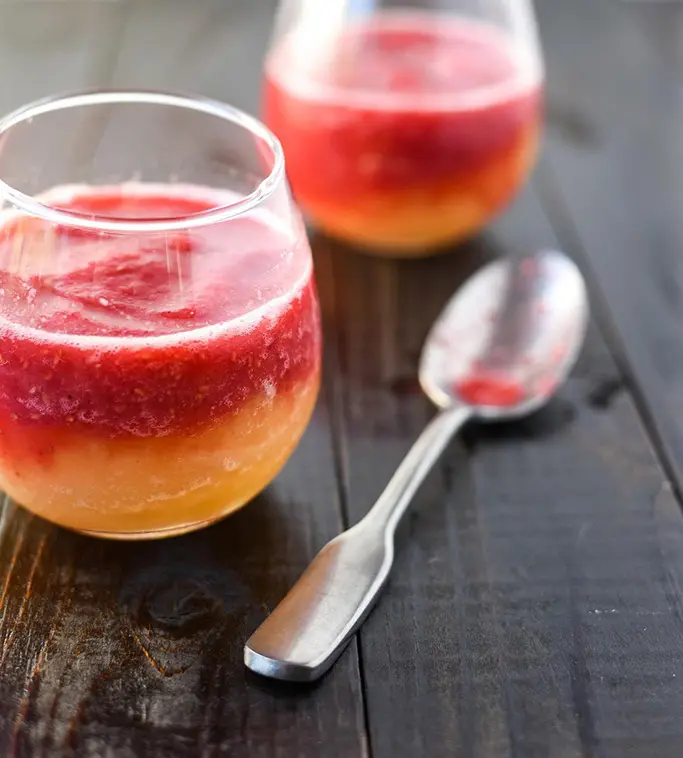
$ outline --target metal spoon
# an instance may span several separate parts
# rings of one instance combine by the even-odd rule
[[[572,368],[582,344],[588,319],[588,305],[585,284],[576,266],[560,252],[543,252],[516,262],[498,261],[481,268],[450,300],[427,337],[420,361],[419,377],[423,390],[441,410],[425,428],[368,514],[356,525],[338,536],[324,547],[285,598],[249,639],[243,652],[246,666],[259,674],[282,680],[314,681],[330,668],[372,607],[390,571],[393,559],[395,528],[413,496],[455,432],[472,417],[486,421],[518,419],[544,405]]]

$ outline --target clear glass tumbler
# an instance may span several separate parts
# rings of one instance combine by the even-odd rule
[[[516,195],[534,163],[542,117],[543,64],[530,0],[423,0],[410,7],[398,0],[283,0],[265,66],[263,118],[281,140],[287,157],[288,175],[296,199],[311,221],[330,235],[387,255],[421,256],[477,232]]]
[[[210,523],[243,505],[273,479],[296,445],[309,420],[318,392],[321,342],[319,312],[310,251],[301,220],[290,199],[280,143],[259,121],[216,101],[152,92],[98,92],[74,94],[35,103],[0,119],[0,486],[16,501],[42,517],[75,530],[110,538],[135,539],[180,534]]]

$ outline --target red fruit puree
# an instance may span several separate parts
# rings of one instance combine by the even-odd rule
[[[454,389],[457,395],[466,403],[477,406],[484,406],[507,407],[517,405],[525,399],[526,393],[523,387],[512,380],[500,375],[479,373],[467,377],[456,384]]]
[[[319,316],[306,239],[294,238],[264,215],[255,214],[175,233],[103,233],[56,226],[33,218],[7,215],[0,235],[0,483],[23,504],[63,524],[116,536],[163,531],[187,531],[199,517],[204,522],[235,508],[262,488],[286,459],[308,420],[317,388],[320,346]],[[119,188],[58,190],[49,202],[71,212],[117,219],[182,217],[210,210],[226,198],[206,189],[122,184]],[[100,486],[86,476],[83,490],[75,464],[98,470]],[[251,444],[254,449],[248,461],[239,458]],[[268,447],[269,434],[278,449]],[[52,477],[52,488],[42,474]]]
[[[411,11],[377,13],[350,26],[335,39],[306,39],[301,31],[284,38],[268,60],[264,105],[265,119],[284,144],[288,162],[288,174],[298,201],[316,223],[333,235],[378,248],[389,247],[414,255],[418,249],[463,237],[479,228],[514,195],[529,168],[534,154],[540,119],[540,73],[536,65],[524,59],[508,38],[494,27],[455,17]]]

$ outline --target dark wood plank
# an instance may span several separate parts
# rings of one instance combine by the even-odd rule
[[[52,527],[9,505],[0,519],[0,756],[118,757],[319,756],[322,744],[331,756],[362,758],[366,753],[362,698],[355,645],[321,685],[306,689],[270,685],[248,675],[242,664],[243,642],[301,572],[319,547],[343,528],[329,415],[323,401],[296,455],[274,485],[244,511],[212,529],[188,537],[148,544],[114,544],[83,538]],[[241,53],[232,61],[233,83],[255,108],[259,52],[255,27],[261,28],[264,45],[270,21],[269,8],[255,3],[204,3],[162,2],[48,2],[0,4],[3,75],[16,77],[16,88],[4,90],[3,110],[53,90],[86,86],[151,86],[198,90],[235,100],[228,91],[211,92],[211,73],[221,74],[216,61],[237,43],[252,56],[241,64],[253,78],[240,78]]]
[[[571,246],[595,275],[595,295],[603,305],[620,355],[648,419],[656,432],[668,468],[679,491],[683,486],[683,275],[680,252],[683,245],[683,185],[680,168],[683,164],[683,92],[674,67],[673,36],[656,33],[656,26],[643,27],[642,20],[649,9],[616,0],[598,3],[582,0],[568,4],[558,0],[544,0],[539,7],[549,71],[549,120],[547,160],[542,175],[545,205],[565,245]],[[680,13],[675,4],[669,4],[673,28]]]
[[[155,756],[318,756],[323,743],[327,754],[344,758],[365,755],[362,702],[354,648],[319,686],[307,689],[270,685],[248,675],[242,664],[242,643],[298,576],[321,544],[340,530],[328,423],[322,407],[290,464],[267,493],[238,514],[215,527],[187,537],[146,544],[118,544],[79,537],[50,526],[10,506],[4,513],[0,530],[0,751],[3,756]]]
[[[117,61],[112,72],[113,86],[169,89],[194,92],[218,98],[253,113],[257,113],[261,79],[262,59],[268,42],[277,0],[241,0],[234,2],[219,0],[203,0],[193,3],[182,0],[151,0],[141,3],[136,0],[124,0],[126,22]],[[157,41],[151,46],[151,33]]]
[[[462,276],[483,256],[554,241],[533,194],[528,194],[492,235],[465,254],[411,264],[372,261],[318,240],[316,256],[330,351],[327,380],[318,414],[293,462],[268,493],[235,517],[202,534],[151,545],[113,545],[75,537],[9,509],[0,526],[0,755],[251,756],[366,755],[363,702],[354,645],[320,686],[303,689],[281,687],[246,676],[241,664],[241,643],[325,541],[368,507],[430,413],[413,380],[417,353],[428,324]],[[683,658],[680,587],[683,582],[683,530],[680,513],[601,335],[594,326],[582,362],[553,408],[526,424],[499,430],[472,430],[452,448],[420,494],[400,535],[396,571],[385,596],[360,636],[371,753],[377,757],[670,758],[682,752]],[[596,50],[603,33],[587,27],[615,11],[544,0],[543,19],[551,50],[552,175],[543,174],[543,199],[561,236],[599,272],[600,233],[577,245],[579,221],[593,230],[615,225],[621,243],[639,228],[615,213],[625,176],[646,177],[648,164],[628,157],[624,127],[612,128],[623,111],[598,99],[623,81]],[[256,110],[259,63],[269,24],[270,0],[234,3],[125,2],[118,53],[102,63],[92,83],[193,89]],[[605,290],[612,312],[628,317],[624,297],[639,298],[633,271],[652,277],[629,258],[622,287]],[[612,191],[605,220],[584,220],[591,192]],[[634,86],[641,106],[650,102],[640,89],[654,84],[651,67],[646,75],[632,69],[618,101]],[[675,182],[673,129],[657,125],[671,145],[656,156]],[[63,88],[57,65],[36,87]],[[668,256],[655,275],[665,283],[676,275]],[[673,327],[662,327],[660,358],[666,355]],[[636,58],[651,53],[639,29]],[[674,219],[668,217],[667,245],[675,249]],[[622,273],[616,252],[611,252],[612,270]],[[637,114],[633,130],[644,128],[645,118]],[[562,183],[553,178],[561,156]]]
[[[0,4],[0,112],[5,112],[33,100],[66,90],[108,85],[112,66],[118,56],[124,20],[124,4],[115,1],[89,2],[81,0],[63,0],[57,3],[52,0],[3,0]]]
[[[672,73],[680,76],[683,65],[683,6],[679,0],[672,2],[648,2],[644,0],[631,1],[628,6],[621,11],[632,18],[655,50]]]
[[[472,429],[452,447],[420,493],[399,538],[396,565],[387,592],[361,632],[361,655],[372,751],[374,758],[421,755],[471,758],[583,756],[670,758],[683,750],[683,733],[678,716],[683,705],[683,637],[680,584],[683,577],[683,520],[633,405],[597,327],[593,325],[585,352],[568,385],[549,409],[527,423],[500,429]],[[318,268],[334,272],[319,278],[324,301],[334,309],[328,316],[328,330],[337,343],[339,373],[334,392],[338,427],[343,436],[346,500],[351,522],[363,515],[431,412],[413,380],[420,343],[435,314],[477,258],[554,243],[554,236],[533,194],[528,193],[488,238],[451,257],[403,264],[367,259],[323,242],[316,242]]]

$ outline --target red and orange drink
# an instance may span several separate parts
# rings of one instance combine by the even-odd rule
[[[263,118],[281,140],[287,157],[288,175],[298,203],[315,224],[334,237],[391,254],[420,255],[442,245],[468,237],[480,229],[512,199],[528,175],[536,153],[541,121],[541,68],[535,57],[522,45],[492,25],[438,13],[384,11],[350,24],[335,35],[321,36],[317,44],[309,26],[283,36],[267,58]]]
[[[61,186],[34,199],[51,212],[43,217],[12,208],[0,216],[0,486],[18,502],[43,517],[76,530],[114,538],[142,538],[182,533],[209,523],[240,507],[266,486],[287,460],[308,423],[317,395],[320,370],[320,323],[309,248],[299,218],[289,224],[267,208],[254,204],[241,214],[232,209],[242,201],[234,193],[194,185],[129,183],[107,186]]]

